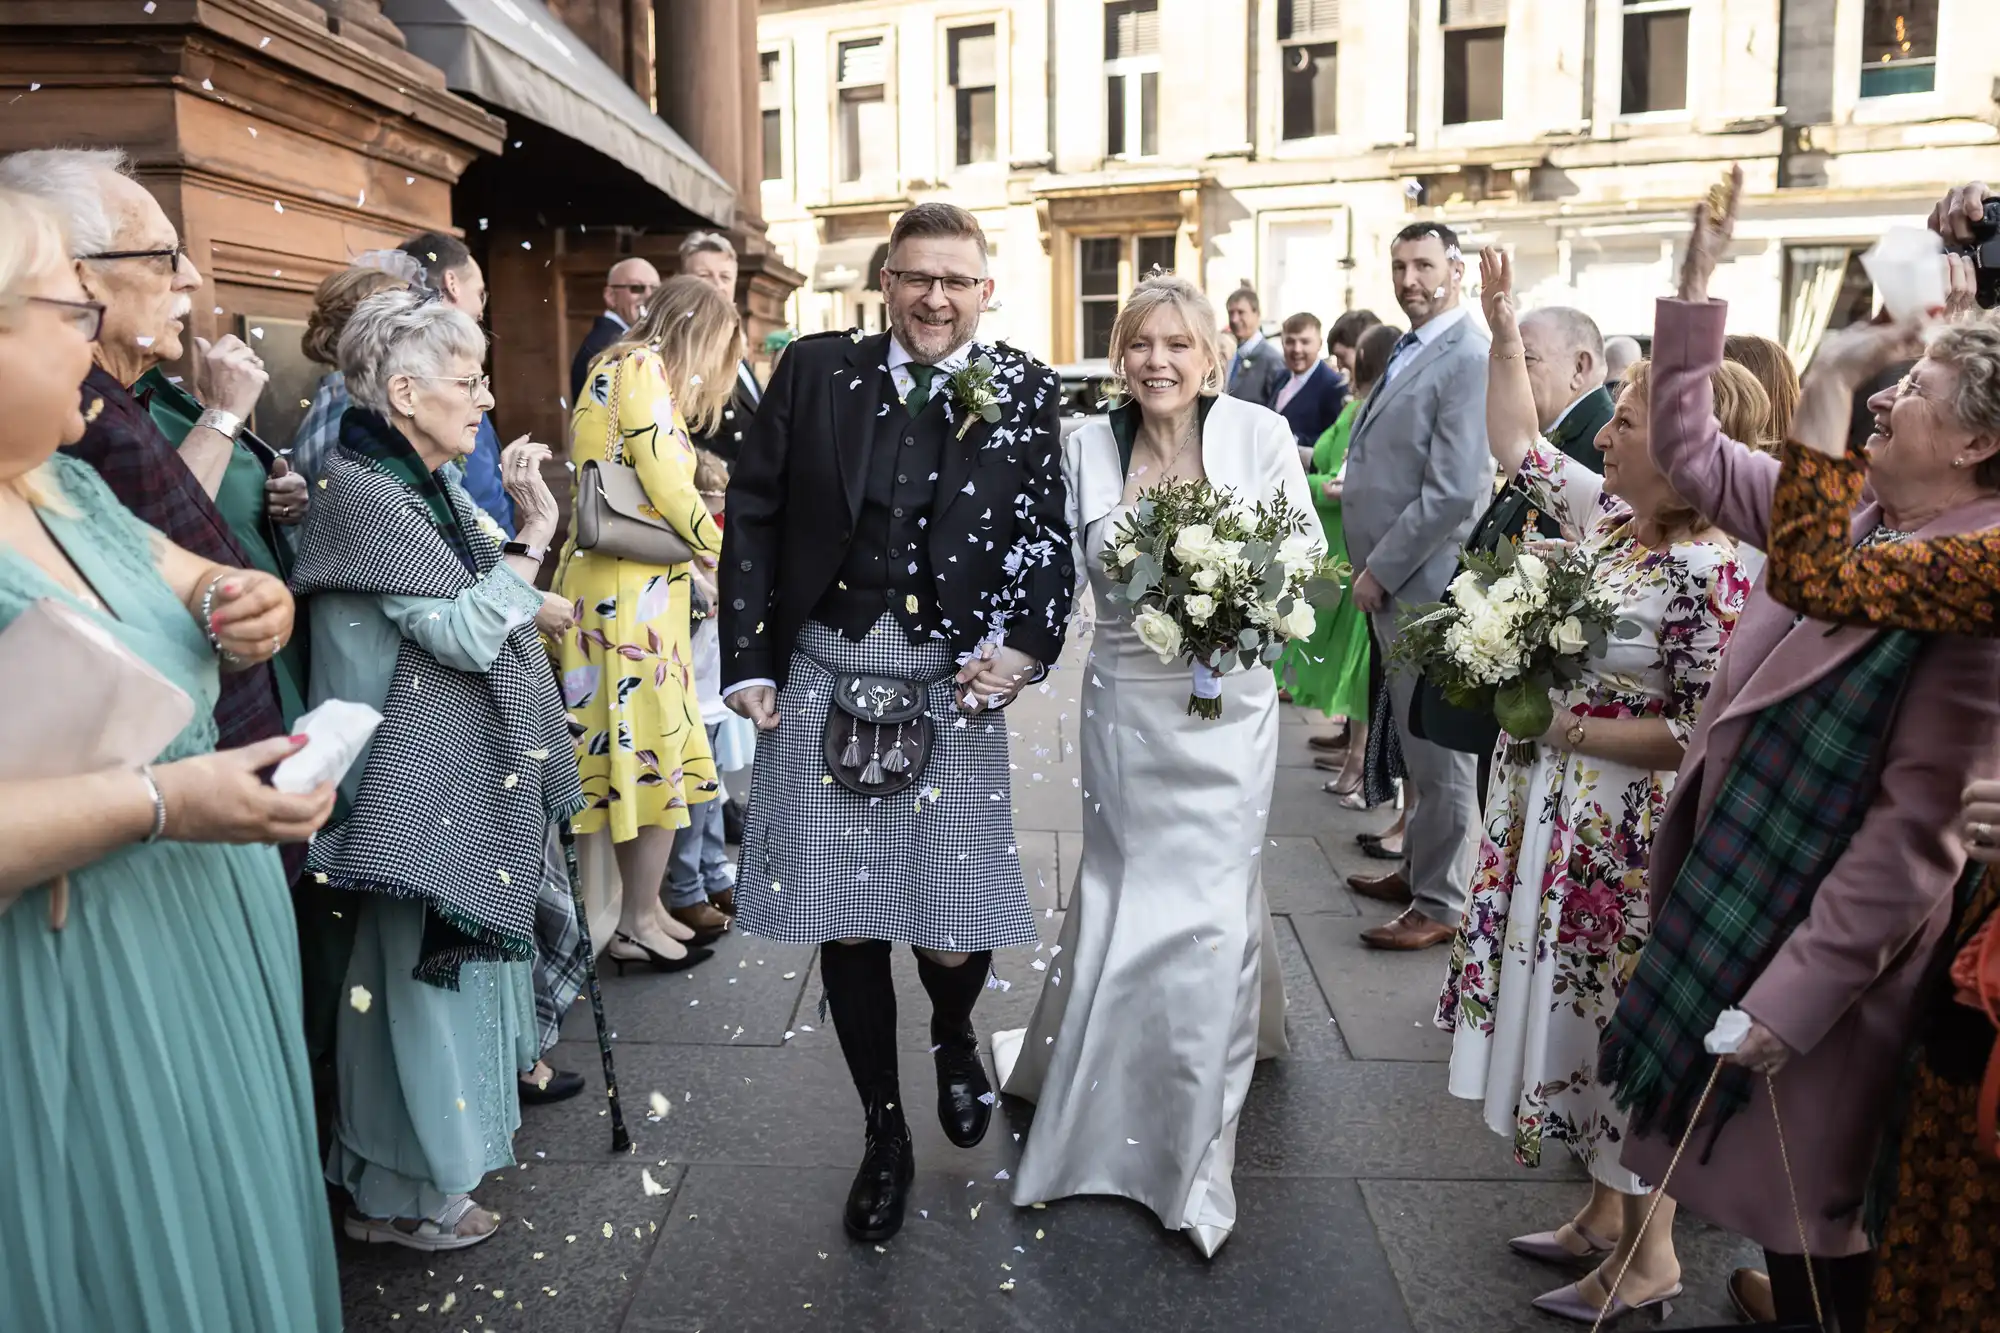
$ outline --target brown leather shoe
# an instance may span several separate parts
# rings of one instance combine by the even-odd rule
[[[714,908],[726,916],[733,918],[735,914],[732,888],[710,895],[709,902]]]
[[[1748,1267],[1735,1269],[1727,1281],[1727,1293],[1734,1308],[1745,1323],[1775,1323],[1777,1319],[1769,1275],[1761,1271]]]
[[[1350,747],[1351,732],[1344,726],[1339,733],[1331,735],[1315,735],[1308,738],[1307,744],[1312,750],[1326,752],[1344,752]]]
[[[1456,926],[1430,920],[1412,907],[1390,922],[1361,932],[1360,937],[1368,947],[1391,951],[1418,951],[1430,948],[1452,939],[1456,933]]]
[[[696,931],[698,937],[704,935],[717,936],[728,930],[731,923],[730,918],[717,909],[712,903],[705,902],[686,907],[670,908],[670,915],[682,924]]]
[[[1412,900],[1411,889],[1400,869],[1378,876],[1350,875],[1347,879],[1348,887],[1357,894],[1375,900],[1400,905],[1409,904]]]

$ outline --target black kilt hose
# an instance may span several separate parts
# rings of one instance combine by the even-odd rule
[[[854,642],[815,621],[804,625],[778,705],[781,726],[759,736],[735,899],[740,926],[757,936],[785,942],[814,944],[845,939],[889,940],[951,953],[1034,944],[1039,937],[1024,883],[1012,815],[1008,727],[1004,713],[964,716],[955,705],[954,653],[940,640],[912,646],[894,620],[886,616],[863,642]],[[914,788],[892,797],[861,797],[829,779],[822,747],[833,682],[828,670],[919,679],[946,677],[929,689],[929,711],[936,737],[929,763]]]

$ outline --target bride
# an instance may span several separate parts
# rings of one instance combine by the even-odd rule
[[[1016,1206],[1079,1194],[1113,1194],[1140,1201],[1211,1257],[1236,1223],[1231,1173],[1238,1120],[1257,1057],[1284,1054],[1283,991],[1259,866],[1280,740],[1276,682],[1268,668],[1234,672],[1222,677],[1222,718],[1213,722],[1188,716],[1189,667],[1162,664],[1107,596],[1098,556],[1141,492],[1170,479],[1206,479],[1251,504],[1285,492],[1296,512],[1310,515],[1313,506],[1293,438],[1282,418],[1264,408],[1219,395],[1222,374],[1211,303],[1184,278],[1157,275],[1140,282],[1113,324],[1112,372],[1123,405],[1072,435],[1064,456],[1079,576],[1087,569],[1099,614],[1082,692],[1083,855],[1079,878],[1030,1028],[995,1035],[1004,1092],[1039,1103],[1013,1186]]]

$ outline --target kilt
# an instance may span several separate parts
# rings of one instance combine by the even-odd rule
[[[735,899],[738,924],[749,933],[775,941],[814,944],[843,939],[887,940],[950,953],[1035,944],[1039,935],[1026,892],[1013,822],[1008,727],[1004,714],[964,717],[955,706],[954,655],[942,640],[912,645],[893,617],[886,616],[858,643],[813,620],[803,626],[777,706],[782,725],[758,737]],[[936,738],[929,764],[914,789],[889,798],[859,796],[828,780],[822,744],[834,672],[864,672],[918,679],[944,677],[930,688],[928,706]]]

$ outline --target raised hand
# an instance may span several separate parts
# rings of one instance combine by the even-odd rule
[[[1973,182],[1953,189],[1933,209],[1929,219],[1929,228],[1941,236],[1948,245],[1965,246],[1973,243],[1973,227],[1983,220],[1985,203],[1993,193],[1984,182]]]
[[[515,507],[517,528],[528,542],[528,534],[533,533],[541,539],[530,543],[538,546],[554,533],[558,516],[557,502],[543,475],[542,465],[554,456],[549,446],[535,442],[527,435],[522,435],[506,446],[501,453],[501,474],[503,486]]]
[[[196,395],[204,407],[216,408],[246,419],[252,414],[269,378],[261,358],[232,333],[212,342],[196,337],[193,378]]]
[[[1709,280],[1733,237],[1744,179],[1740,165],[1733,165],[1725,183],[1716,187],[1692,209],[1691,230],[1679,278],[1679,299],[1690,302],[1706,302]]]
[[[1496,354],[1511,353],[1520,350],[1521,342],[1513,293],[1513,275],[1511,257],[1502,247],[1493,244],[1480,252],[1481,302],[1492,337],[1492,352]]]
[[[1947,268],[1947,293],[1944,317],[1947,322],[1958,322],[1980,317],[1983,313],[1977,302],[1978,284],[1976,263],[1970,255],[1948,252],[1944,257]]]

